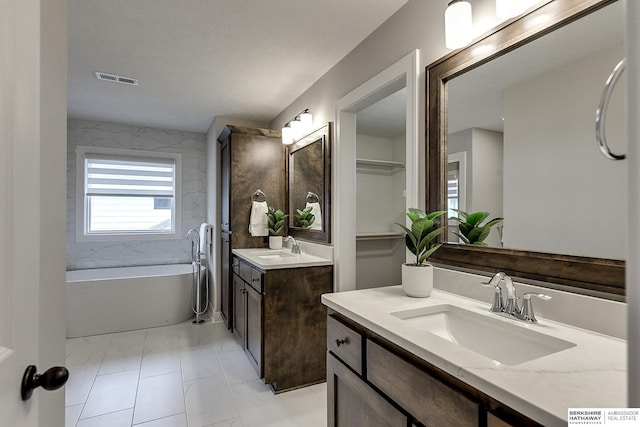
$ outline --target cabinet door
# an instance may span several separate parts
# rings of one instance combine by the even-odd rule
[[[232,329],[232,305],[231,290],[232,286],[231,279],[231,241],[230,243],[231,237],[228,233],[221,233],[221,315],[225,324],[228,329]]]
[[[240,277],[233,273],[233,330],[240,342],[243,348],[246,348],[246,296],[245,283]]]
[[[379,427],[406,427],[409,419],[384,398],[375,391],[332,355],[327,354],[327,383],[328,427],[349,427],[356,426]]]
[[[262,301],[262,295],[251,287],[247,286],[245,288],[247,305],[246,344],[246,352],[259,375],[260,379],[263,377],[262,358],[262,324],[263,320]]]
[[[230,231],[230,188],[231,166],[230,149],[228,140],[222,144],[220,153],[221,157],[221,231]]]

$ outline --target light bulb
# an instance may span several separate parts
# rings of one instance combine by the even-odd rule
[[[292,133],[292,129],[290,126],[286,125],[282,128],[282,143],[285,145],[289,145],[293,143],[294,139]]]
[[[472,11],[471,4],[466,1],[456,1],[450,3],[445,12],[445,46],[450,49],[455,49],[463,47],[469,44],[472,39]]]
[[[297,118],[290,122],[290,124],[292,131],[293,139],[294,141],[298,139],[302,136],[303,136],[302,131],[302,122]]]
[[[313,130],[313,123],[312,114],[305,110],[299,117],[302,124],[302,135],[306,135],[312,132]]]

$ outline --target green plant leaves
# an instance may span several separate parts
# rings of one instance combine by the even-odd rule
[[[268,222],[268,226],[269,234],[273,236],[281,235],[285,224],[285,220],[288,215],[280,210],[276,210],[272,207],[268,207],[268,211],[266,214]]]
[[[439,248],[442,244],[432,244],[432,241],[445,231],[444,227],[437,228],[436,219],[446,213],[446,211],[437,211],[428,214],[421,210],[416,208],[409,208],[405,214],[412,221],[411,228],[399,223],[395,223],[402,228],[406,232],[405,241],[407,249],[416,256],[416,264],[420,265]]]
[[[470,213],[453,209],[464,219],[456,218],[451,218],[459,221],[458,227],[460,233],[454,232],[464,243],[477,245],[486,246],[485,240],[490,233],[491,227],[503,221],[505,218],[495,218],[482,225],[482,222],[490,216],[490,213],[485,211],[481,211]]]
[[[294,222],[296,226],[306,228],[310,227],[315,221],[315,216],[311,212],[311,205],[303,210],[297,209],[295,216],[295,220]]]

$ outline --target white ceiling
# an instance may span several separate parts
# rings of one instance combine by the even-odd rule
[[[69,0],[69,58],[68,115],[72,117],[203,132],[207,131],[215,115],[269,122],[402,6],[408,0],[187,0]],[[96,80],[96,71],[140,79],[139,87]]]

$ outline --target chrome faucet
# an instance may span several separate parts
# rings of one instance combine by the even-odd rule
[[[536,297],[545,300],[549,300],[553,297],[540,293],[525,293],[523,296],[523,304],[521,308],[518,307],[518,299],[515,286],[511,278],[503,272],[498,272],[487,282],[482,282],[481,285],[487,287],[491,287],[495,289],[494,295],[491,307],[489,311],[494,313],[501,314],[531,323],[537,323],[534,313],[531,297]],[[504,282],[506,288],[507,294],[506,302],[503,302],[502,295],[502,289],[500,286],[501,282]]]
[[[504,308],[504,312],[509,315],[515,316],[520,310],[518,306],[518,299],[516,294],[516,290],[512,280],[509,275],[504,274],[504,281],[507,293],[507,296]]]
[[[491,307],[489,312],[498,313],[502,313],[504,310],[504,305],[502,295],[502,290],[500,286],[500,282],[504,279],[505,273],[501,272],[497,272],[488,282],[482,282],[481,285],[487,287],[491,287],[495,289],[494,295]]]
[[[291,253],[296,254],[301,254],[301,250],[300,245],[292,236],[287,236],[283,239],[286,241],[292,240],[292,244]]]
[[[200,251],[200,236],[197,230],[191,228],[187,233],[186,238],[191,241],[191,252],[192,262],[196,262],[200,259],[203,254]]]
[[[553,298],[545,294],[539,293],[525,293],[523,296],[523,304],[521,309],[519,313],[515,317],[521,320],[531,323],[537,323],[537,319],[535,317],[531,300],[531,297],[536,297],[546,301],[547,301]]]

